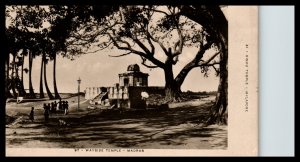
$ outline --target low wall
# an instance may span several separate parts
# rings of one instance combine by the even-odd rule
[[[149,87],[137,87],[116,86],[112,87],[106,87],[108,92],[108,98],[110,101],[110,105],[115,105],[119,107],[128,108],[141,109],[145,109],[146,107],[146,101],[142,99],[141,94],[142,92],[146,92],[150,95],[151,94],[159,94],[163,95],[165,91],[164,92],[164,87],[157,87],[153,86]],[[100,88],[94,87],[92,88],[87,88],[86,95],[85,99],[91,99],[99,94],[96,93],[101,93],[101,92]]]
[[[164,95],[165,91],[164,87],[160,87],[153,86],[149,87],[129,87],[129,93],[133,95],[140,95],[142,91],[143,92],[147,92],[149,94],[159,94]]]
[[[109,96],[108,94],[110,100],[113,100],[114,103],[120,103],[117,105],[119,105],[125,108],[141,109],[145,109],[146,107],[146,101],[142,99],[141,94],[142,92],[146,92],[149,94],[164,94],[164,87],[110,87],[109,89],[108,87],[109,94]]]

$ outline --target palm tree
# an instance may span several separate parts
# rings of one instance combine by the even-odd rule
[[[54,88],[55,98],[58,99],[60,98],[60,96],[57,89],[56,78],[56,52],[53,52],[53,80]]]
[[[16,81],[15,83],[17,73],[16,70],[16,54],[13,54],[13,60],[11,64],[12,64],[12,68],[11,81],[11,85],[14,98],[16,98],[18,96],[17,92],[15,88],[16,88],[16,83],[15,85]]]
[[[10,75],[10,54],[7,55],[6,64],[6,69],[5,82],[6,86],[5,84],[5,89],[6,97],[8,98],[12,98],[13,96],[10,91],[11,87],[11,83],[9,75]]]
[[[24,70],[24,58],[27,54],[27,49],[23,49],[21,56],[22,55],[21,57],[18,57],[18,65],[21,66],[21,76],[19,82],[20,80],[20,92],[21,96],[26,96],[26,92],[24,88],[24,78],[23,80],[24,76],[24,72],[27,70]]]
[[[9,86],[10,86],[9,88],[11,88],[13,93],[13,97],[15,98],[19,95],[18,94],[16,90],[16,80],[18,76],[18,72],[16,60],[18,50],[19,50],[20,43],[19,39],[17,39],[20,34],[19,30],[15,27],[8,27],[10,28],[6,29],[6,36],[8,45],[8,49],[7,53],[8,57],[7,62],[8,66],[7,77],[7,86]],[[13,58],[11,64],[10,61],[10,55],[11,53]],[[11,74],[9,78],[9,71],[11,68]],[[7,87],[8,91],[6,92],[10,92],[9,91],[8,87]],[[9,94],[8,95],[9,97]]]
[[[43,54],[41,62],[40,75],[40,98],[44,98],[43,85],[43,71],[44,57],[43,59],[44,55]]]
[[[34,53],[35,52],[31,51],[29,53],[29,97],[32,98],[36,98],[32,84],[32,69],[33,57]]]
[[[47,94],[50,99],[54,99],[54,98],[49,88],[47,83],[46,66],[48,62],[48,59],[47,59],[45,54],[43,54],[44,66],[44,80],[47,93]]]

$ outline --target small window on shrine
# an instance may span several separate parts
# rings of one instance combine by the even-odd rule
[[[129,82],[129,79],[128,78],[124,78],[124,86],[128,86]]]

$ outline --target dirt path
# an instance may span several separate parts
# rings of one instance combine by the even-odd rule
[[[205,102],[198,106],[194,106],[179,108],[175,108],[162,111],[157,110],[131,111],[122,112],[115,110],[87,109],[88,102],[81,102],[80,111],[77,111],[77,104],[71,105],[70,110],[70,114],[66,116],[62,114],[53,114],[48,123],[44,123],[41,109],[36,109],[36,121],[33,123],[20,114],[21,122],[7,126],[6,131],[6,146],[16,148],[97,148],[127,148],[132,147],[137,148],[141,148],[198,149],[223,149],[227,147],[227,126],[212,125],[207,127],[202,127],[199,123],[207,117],[211,102]],[[59,125],[58,119],[65,121],[67,125]],[[8,107],[8,109],[13,109],[13,107]]]

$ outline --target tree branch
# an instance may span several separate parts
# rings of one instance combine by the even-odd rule
[[[123,24],[117,22],[112,25],[110,25],[104,28],[103,29],[96,32],[95,33],[87,34],[81,33],[83,34],[75,33],[74,32],[68,37],[76,39],[72,41],[85,41],[86,43],[87,44],[92,42],[100,35],[106,34],[104,33],[107,32],[108,29],[110,29],[115,26],[119,24]],[[82,30],[84,28],[83,26]]]
[[[220,54],[220,52],[216,52],[211,58],[206,61],[202,63],[199,64],[204,65],[210,63],[216,56]]]
[[[153,56],[155,52],[155,48],[149,36],[147,36],[147,40],[151,48],[151,53]]]
[[[210,48],[213,43],[214,42],[210,41],[208,42],[204,45],[202,45],[199,49],[199,50],[196,55],[195,59],[192,61],[195,61],[195,63],[198,63],[201,59],[206,51],[207,50]]]
[[[177,26],[177,30],[179,37],[179,38],[178,42],[175,43],[173,57],[177,56],[181,54],[183,49],[183,39],[184,39],[182,34],[181,29],[180,30],[178,24]],[[177,48],[178,46],[178,50]]]
[[[156,66],[151,65],[147,65],[146,63],[147,59],[142,57],[141,55],[142,63],[141,64],[148,68],[156,68],[160,67],[156,65]]]
[[[213,64],[212,66],[217,74],[217,76],[218,76],[220,72],[220,68],[219,71]]]
[[[118,40],[117,38],[117,41],[122,43],[125,44],[126,44],[127,48],[133,49],[130,47],[132,47],[129,42],[126,41],[121,39],[120,37]]]
[[[88,54],[95,53],[103,49],[98,49],[90,52],[86,52],[83,54]]]
[[[166,55],[168,56],[168,54],[169,56],[168,51],[159,40],[157,40],[152,36],[151,35],[149,32],[149,36],[154,42],[158,43],[163,50]],[[148,31],[147,30],[147,32],[148,32]]]
[[[142,57],[146,58],[154,64],[162,68],[164,67],[164,63],[163,63],[155,58],[151,55],[148,55],[145,53],[135,50],[128,46],[129,47],[125,47],[119,46],[119,45],[115,39],[108,33],[107,33],[112,41],[113,41],[113,43],[118,49],[122,50],[126,50],[130,51],[130,52],[138,55]],[[129,44],[130,43],[126,44],[129,45]]]
[[[211,63],[203,64],[200,63],[196,66],[194,67],[206,66],[210,66],[219,65],[221,63],[219,62],[215,62]]]
[[[144,7],[143,9],[152,11],[165,14],[165,15],[169,15],[167,12],[159,10],[152,8],[148,8]]]
[[[113,43],[115,47],[116,47],[121,50],[128,50],[133,52],[134,53],[143,53],[138,51],[137,51],[131,48],[129,43],[125,41],[121,41],[121,42],[126,44],[127,46],[128,47],[123,47],[119,45],[117,41],[110,35],[112,34],[107,33],[108,37],[109,36]],[[119,40],[120,42],[120,39]]]
[[[146,54],[148,54],[152,55],[155,53],[151,53],[147,47],[139,40],[137,39],[133,39],[133,41],[137,43],[139,47],[143,49]]]
[[[151,36],[149,32],[149,25],[147,25],[146,29],[147,27],[145,34],[146,32],[146,37],[149,44],[151,48],[151,52],[153,56],[155,52],[155,48],[151,40]]]
[[[113,42],[112,41],[108,43],[104,46],[99,49],[102,50],[109,47]],[[98,44],[98,46],[99,46],[99,45]]]
[[[129,52],[124,54],[118,55],[112,56],[114,55],[108,55],[111,57],[120,57],[128,55],[132,53],[131,51]]]
[[[201,59],[206,51],[206,50],[210,48],[213,42],[207,42],[205,45],[200,48],[196,55],[194,59],[192,60],[187,64],[183,67],[183,68],[178,74],[175,79],[180,85],[184,80],[190,70],[196,67],[200,66],[199,63]]]

